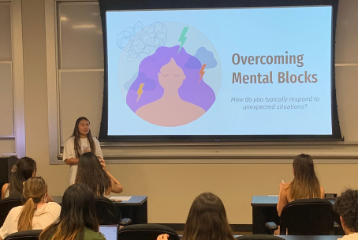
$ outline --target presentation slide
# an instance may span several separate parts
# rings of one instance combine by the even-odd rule
[[[106,11],[107,64],[108,78],[108,136],[165,135],[332,135],[331,89],[332,63],[332,6],[312,6],[310,7],[288,7],[208,9],[160,10],[126,10]]]

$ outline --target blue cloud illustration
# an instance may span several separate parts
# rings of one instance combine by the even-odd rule
[[[202,64],[206,64],[206,68],[214,68],[217,66],[217,62],[214,57],[214,54],[210,51],[209,51],[204,47],[202,47],[198,49],[195,55],[195,56],[201,63]]]

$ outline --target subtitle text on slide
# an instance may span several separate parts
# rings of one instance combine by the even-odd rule
[[[245,98],[237,97],[231,97],[231,103],[240,103],[244,104],[243,106],[243,110],[256,110],[254,111],[261,110],[306,110],[312,104],[319,102],[321,98],[312,96],[308,97],[288,97],[282,96],[280,97],[262,97],[264,98],[256,97],[243,97]]]

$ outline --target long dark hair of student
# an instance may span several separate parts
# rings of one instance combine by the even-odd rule
[[[82,184],[74,184],[67,188],[63,196],[62,200],[62,204],[60,216],[58,220],[54,223],[49,226],[40,234],[39,239],[42,240],[67,240],[84,239],[84,229],[85,227],[91,230],[98,232],[99,228],[98,223],[96,218],[95,203],[94,196],[92,192],[86,185]]]
[[[182,240],[234,240],[233,233],[231,228],[228,223],[225,208],[220,198],[213,194],[207,192],[199,195],[193,202],[189,212],[184,231],[183,235]]]
[[[88,121],[90,126],[90,122],[86,117],[79,117],[76,121],[72,136],[74,136],[74,149],[76,156],[76,158],[79,158],[81,155],[80,136],[79,129],[78,125],[79,126],[80,121],[84,120]],[[89,131],[87,135],[87,138],[90,144],[90,146],[91,152],[95,153],[95,145],[92,137],[91,130],[90,128]]]
[[[315,173],[313,160],[310,155],[304,154],[300,154],[293,160],[294,178],[290,185],[290,194],[292,199],[297,200],[295,199],[316,198],[320,198],[321,194],[320,185]]]
[[[109,177],[106,173],[102,168],[99,161],[98,157],[92,152],[88,152],[81,155],[79,159],[77,173],[75,183],[82,183],[88,186],[92,190],[94,195],[103,195],[107,189],[111,187],[111,181]]]
[[[44,196],[47,192],[47,185],[42,177],[32,177],[25,181],[24,186],[24,196],[27,200],[22,209],[18,222],[18,231],[32,230],[32,222],[35,210],[37,209],[37,204],[39,204]]]
[[[36,162],[32,159],[28,157],[23,157],[18,160],[16,164],[12,167],[11,171],[11,175],[8,188],[10,197],[21,197],[23,194],[23,182],[32,177],[33,173],[36,172]]]

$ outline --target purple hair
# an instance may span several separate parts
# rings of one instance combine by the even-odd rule
[[[187,53],[184,48],[181,48],[180,52],[178,53],[180,46],[176,46],[172,47],[159,47],[154,54],[147,57],[140,62],[139,73],[136,79],[132,84],[127,94],[126,103],[135,112],[142,106],[160,99],[163,95],[164,91],[163,87],[159,83],[158,78],[158,74],[163,66],[170,62],[171,58],[173,58],[178,66],[183,70],[186,77],[178,91],[180,98],[185,101],[192,103],[202,108],[206,111],[211,107],[215,100],[215,94],[212,88],[203,81],[203,80],[199,82],[200,78],[200,74],[199,73],[202,65],[197,58]],[[138,101],[138,90],[141,83],[144,83],[143,92]]]

